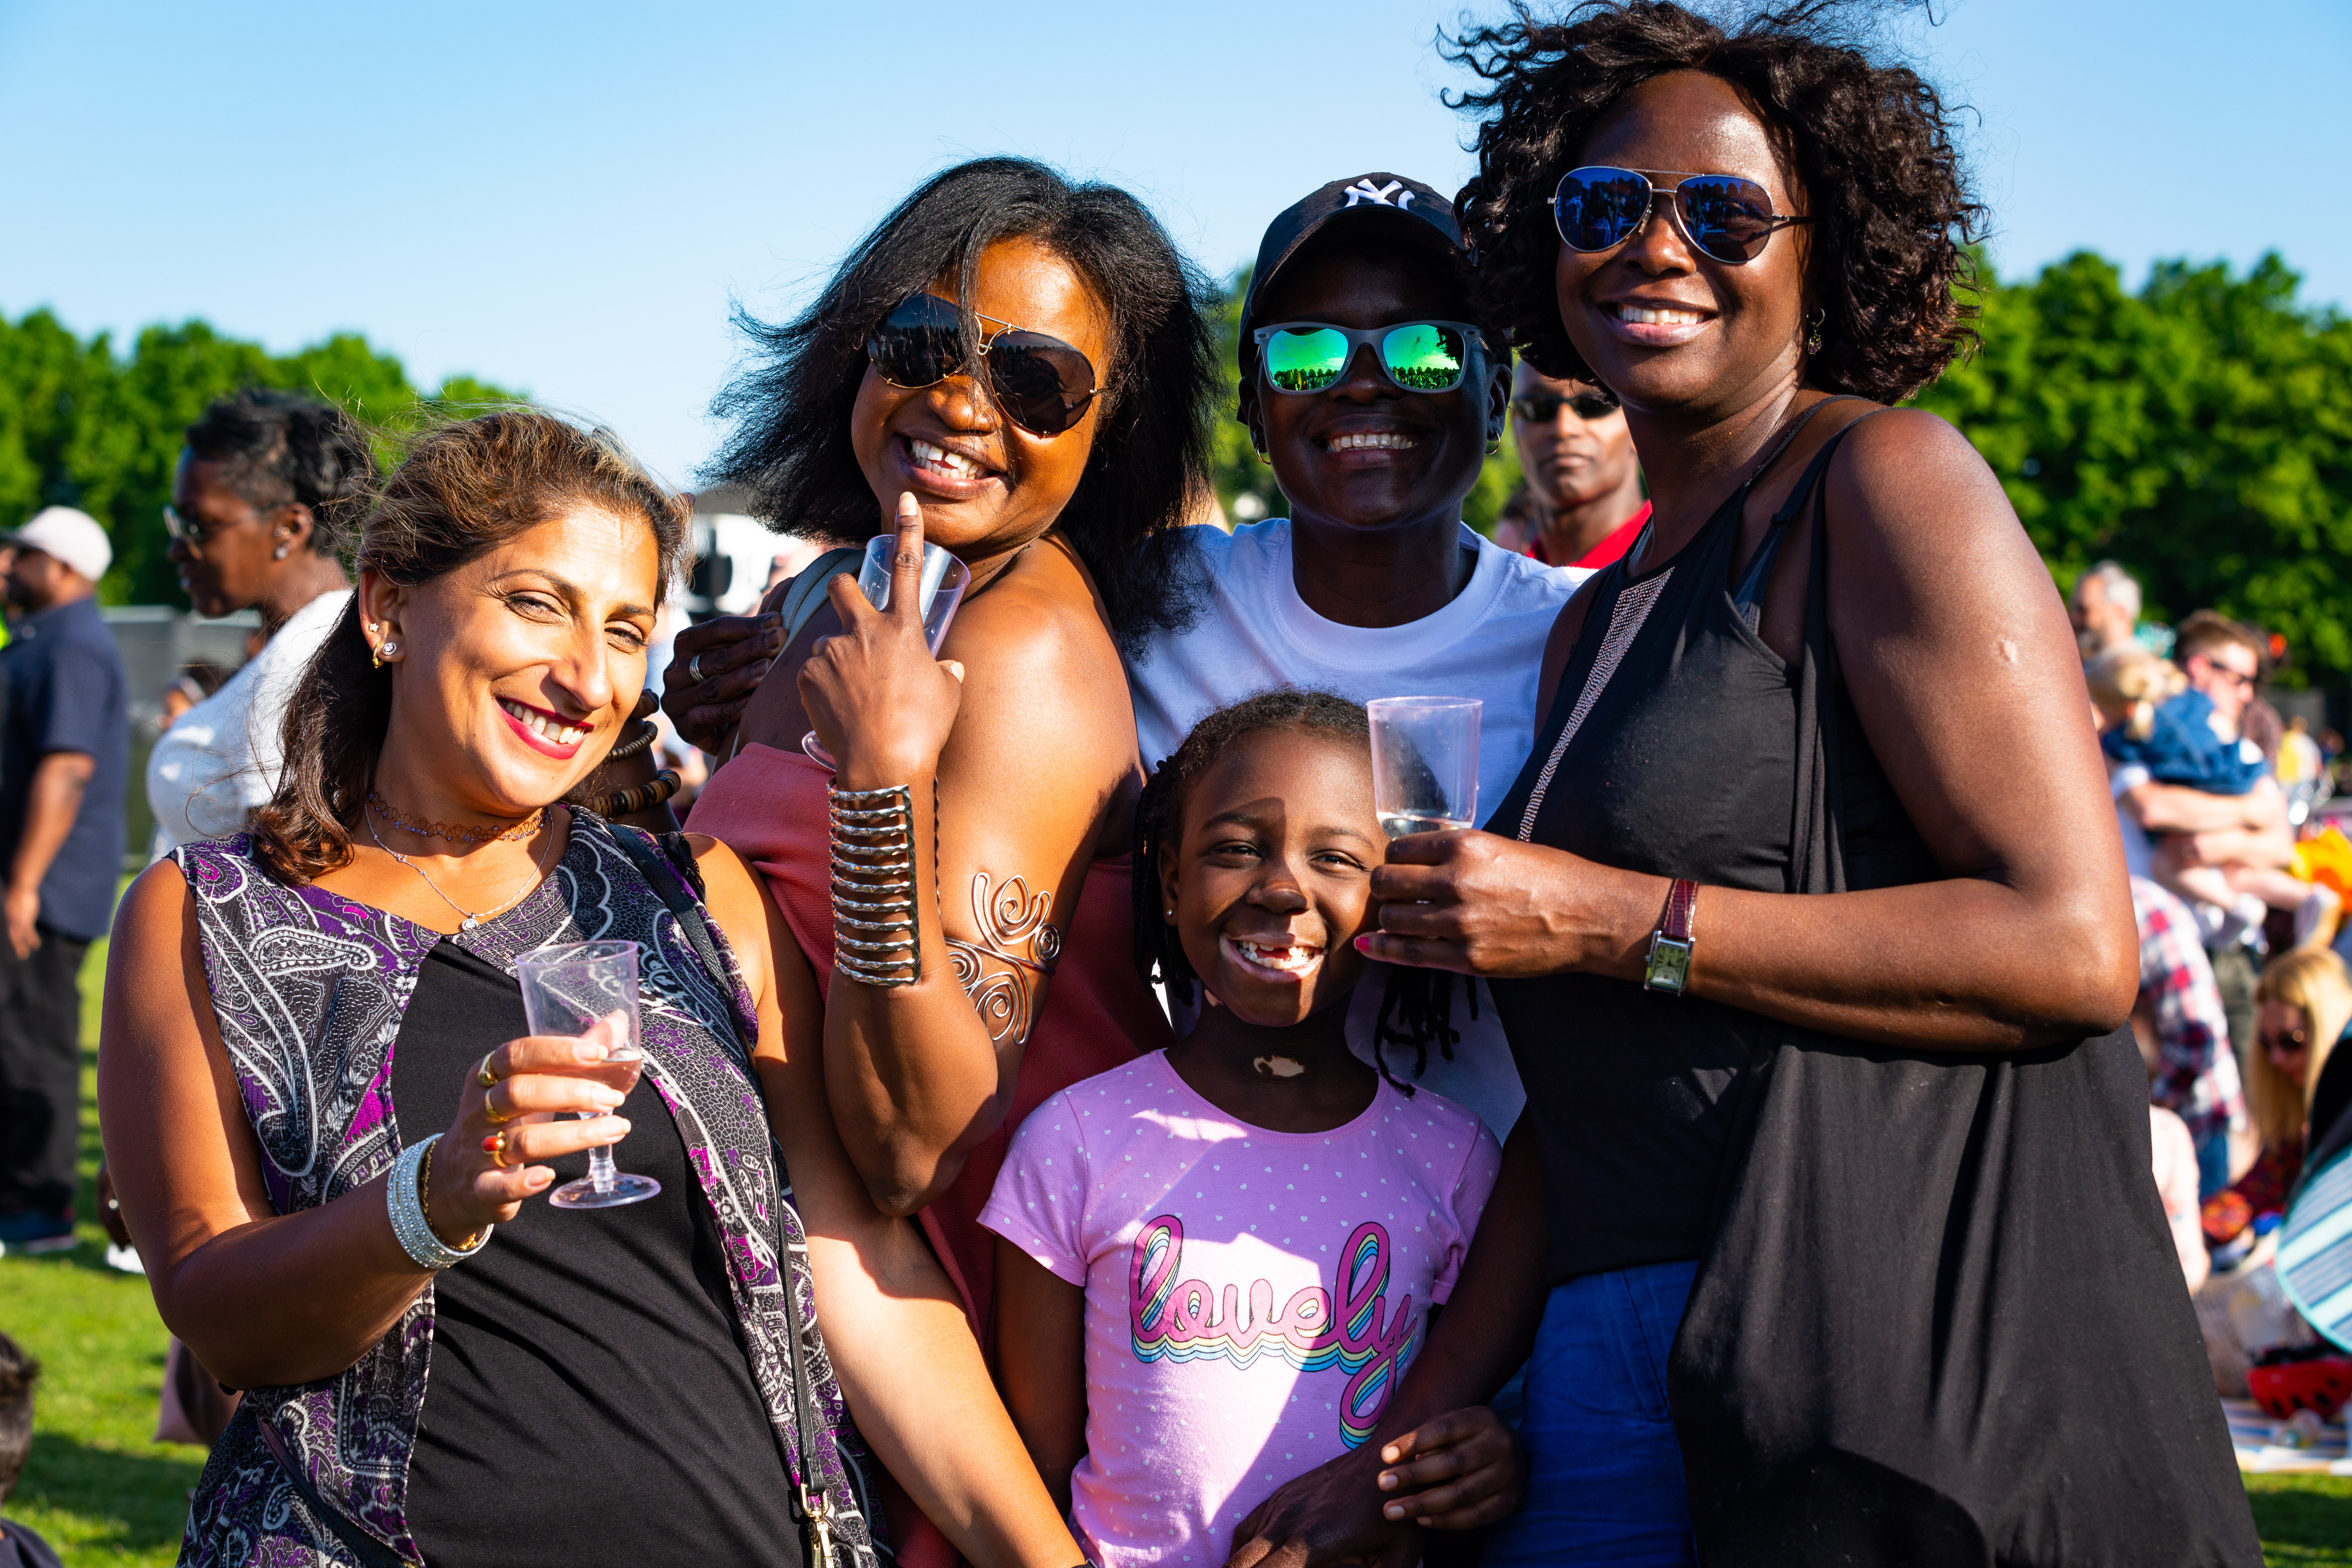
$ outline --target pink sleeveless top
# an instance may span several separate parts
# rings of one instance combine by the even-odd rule
[[[1124,856],[1093,862],[1067,924],[1051,985],[1025,1047],[1011,1109],[1002,1127],[972,1151],[955,1184],[919,1216],[935,1251],[963,1300],[975,1336],[993,1365],[993,1235],[978,1225],[1014,1131],[1038,1104],[1067,1087],[1173,1042],[1155,996],[1136,973],[1132,959],[1131,860]],[[825,796],[830,772],[804,755],[757,743],[748,745],[712,777],[693,807],[689,826],[735,847],[760,872],[798,943],[829,994],[833,941]],[[894,1497],[890,1516],[900,1562],[908,1568],[931,1568],[955,1561],[954,1550],[900,1497]]]

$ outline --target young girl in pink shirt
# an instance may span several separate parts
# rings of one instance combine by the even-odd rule
[[[1387,842],[1374,815],[1365,710],[1329,694],[1278,690],[1211,714],[1158,771],[1139,805],[1138,888],[1161,896],[1138,911],[1139,963],[1185,1001],[1197,976],[1208,994],[1197,1026],[1178,1045],[1074,1085],[1044,1102],[1019,1129],[981,1222],[998,1235],[998,1346],[1003,1390],[1016,1426],[1093,1561],[1106,1567],[1224,1563],[1237,1526],[1282,1483],[1381,1435],[1389,1471],[1389,1518],[1471,1529],[1516,1507],[1517,1463],[1507,1431],[1485,1409],[1438,1418],[1413,1435],[1380,1432],[1381,1413],[1452,1288],[1500,1163],[1496,1142],[1472,1112],[1357,1059],[1343,1036],[1348,996],[1369,966],[1353,940],[1377,924],[1369,882]],[[1422,1050],[1448,1037],[1444,975],[1401,970],[1382,1009],[1381,1044]]]

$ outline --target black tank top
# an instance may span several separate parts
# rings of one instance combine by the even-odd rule
[[[582,1563],[799,1563],[803,1556],[785,1462],[755,1387],[728,1286],[718,1234],[671,1119],[656,1090],[642,1077],[622,1109],[633,1130],[614,1152],[622,1168],[657,1178],[664,1190],[651,1200],[612,1211],[562,1211],[531,1198],[479,1255],[437,1276],[429,1386],[409,1473],[406,1515],[428,1568],[571,1568]],[[391,1085],[401,1126],[430,1131],[450,1124],[463,1082],[487,1050],[528,1033],[519,984],[509,973],[447,941],[426,956],[395,1042]],[[586,1174],[585,1154],[551,1161],[558,1184]]]
[[[1568,851],[1609,866],[1754,891],[1791,892],[1797,797],[1798,675],[1753,629],[1751,593],[1787,525],[1803,505],[1838,443],[1833,436],[1792,491],[1744,579],[1735,585],[1738,530],[1752,476],[1675,558],[1633,574],[1623,559],[1604,570],[1529,760],[1486,829]],[[1702,1256],[1707,1242],[1718,1178],[1742,1080],[1779,1026],[1755,1014],[1706,1000],[1650,993],[1635,983],[1580,973],[1492,984],[1525,1087],[1544,1173],[1552,1279]],[[1841,689],[1836,702],[1848,881],[1854,888],[1909,883],[1938,873],[1877,764]],[[1585,696],[1596,663],[1604,674],[1597,698]]]

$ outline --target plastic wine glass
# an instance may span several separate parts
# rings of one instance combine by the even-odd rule
[[[919,604],[929,651],[936,659],[961,601],[971,582],[969,569],[943,547],[925,542]],[[888,609],[896,533],[883,533],[867,540],[857,582],[861,590],[877,611]],[[811,730],[802,740],[803,752],[825,767],[835,767],[835,762]]]
[[[602,1020],[616,1023],[624,1039],[609,1051],[605,1060],[643,1063],[639,999],[639,944],[631,941],[598,941],[545,947],[522,955],[517,963],[528,1026],[533,1036],[579,1037]],[[554,1189],[548,1201],[560,1208],[597,1209],[638,1203],[661,1192],[661,1184],[652,1177],[618,1171],[609,1144],[590,1149],[590,1174]],[[610,1113],[582,1112],[582,1121]]]
[[[1438,697],[1402,697],[1374,700],[1366,705],[1370,721],[1376,816],[1391,840],[1414,833],[1468,828],[1476,821],[1481,703],[1478,700]]]

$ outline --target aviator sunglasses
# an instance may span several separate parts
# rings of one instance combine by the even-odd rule
[[[1640,232],[1659,197],[1670,195],[1675,222],[1690,244],[1706,257],[1728,266],[1745,265],[1761,253],[1774,232],[1787,226],[1814,222],[1812,217],[1774,214],[1769,194],[1757,183],[1738,176],[1637,170],[1611,166],[1590,166],[1573,169],[1561,177],[1551,201],[1557,227],[1564,243],[1578,252],[1593,253],[1612,249]]]
[[[1568,405],[1580,420],[1593,421],[1618,411],[1621,405],[1612,395],[1601,392],[1580,392],[1565,395],[1547,392],[1521,395],[1511,399],[1511,407],[1518,417],[1531,424],[1547,425],[1554,422],[1562,405]]]
[[[1374,346],[1382,373],[1397,386],[1407,391],[1435,394],[1454,390],[1464,380],[1470,344],[1479,329],[1462,322],[1424,321],[1372,329],[1350,329],[1314,322],[1289,322],[1258,329],[1255,333],[1268,382],[1279,392],[1304,395],[1322,391],[1340,381],[1359,347]]]
[[[999,330],[982,334],[979,352],[985,363],[989,391],[999,408],[1014,423],[1040,437],[1058,436],[1076,424],[1099,391],[1093,365],[1081,351],[1063,341],[975,313],[980,321]],[[889,313],[866,343],[869,361],[887,384],[904,389],[921,389],[937,384],[964,370],[967,354],[957,305],[925,291],[909,296]]]

